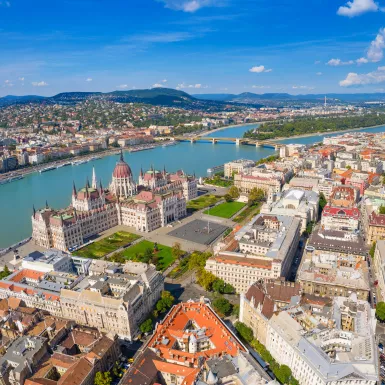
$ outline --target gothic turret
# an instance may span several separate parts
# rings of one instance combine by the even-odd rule
[[[76,185],[75,187],[75,183],[73,180],[73,196],[76,197],[77,196]]]

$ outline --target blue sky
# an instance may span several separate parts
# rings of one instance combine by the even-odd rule
[[[0,0],[0,96],[29,94],[50,95],[67,91],[110,91],[118,89],[149,88],[158,85],[182,89],[190,93],[286,92],[291,93],[362,92],[385,92],[385,28],[385,0],[295,0],[60,0]]]

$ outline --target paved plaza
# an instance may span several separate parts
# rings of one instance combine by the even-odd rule
[[[196,219],[168,233],[167,235],[175,237],[181,239],[204,245],[209,245],[215,241],[228,227],[218,223],[209,221],[205,221]]]

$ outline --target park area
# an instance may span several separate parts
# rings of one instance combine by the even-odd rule
[[[203,212],[206,214],[223,218],[230,218],[243,208],[245,205],[245,203],[239,202],[225,202],[209,209]]]
[[[161,244],[157,244],[157,250],[155,250],[155,243],[145,240],[144,240],[132,246],[123,251],[121,254],[125,259],[140,262],[153,263],[157,266],[157,270],[163,271],[169,267],[175,260],[172,252],[172,248]],[[150,250],[152,250],[152,255],[150,255]]]
[[[199,210],[215,204],[223,198],[218,196],[212,195],[202,195],[202,196],[193,200],[190,200],[187,204],[187,209],[191,212]]]
[[[92,243],[80,249],[73,253],[75,255],[81,257],[94,259],[98,259],[102,258],[108,254],[117,250],[122,247],[135,241],[141,237],[135,234],[127,232],[120,231],[98,241]]]

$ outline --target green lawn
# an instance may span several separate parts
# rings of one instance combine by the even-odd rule
[[[128,248],[122,252],[123,257],[129,260],[137,261],[141,261],[141,257],[145,252],[149,248],[154,249],[154,243],[146,240],[144,240]],[[163,271],[173,263],[175,259],[172,255],[172,248],[164,245],[158,244],[158,251],[156,254],[158,257],[157,270]]]
[[[220,204],[208,210],[204,211],[204,214],[207,214],[224,218],[230,218],[245,206],[245,203],[237,202],[226,202],[221,204]]]
[[[189,211],[196,211],[207,207],[215,204],[220,200],[224,198],[218,196],[212,195],[202,195],[202,196],[193,200],[190,200],[187,204],[187,209],[189,209]]]
[[[251,206],[242,211],[242,212],[233,219],[235,222],[240,223],[245,222],[251,218],[251,217],[256,215],[259,214],[262,203],[257,203],[259,204],[253,205]]]
[[[208,184],[217,186],[222,187],[229,187],[233,185],[234,184],[233,180],[229,180],[218,178],[214,178],[212,179],[206,179],[205,182],[206,183]]]
[[[95,259],[99,259],[112,252],[127,244],[132,242],[140,238],[138,235],[127,232],[121,231],[122,232],[117,232],[105,238],[95,242],[80,249],[75,252],[74,251],[74,255],[82,257]]]

